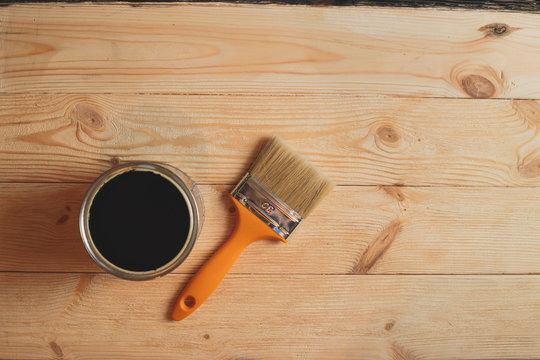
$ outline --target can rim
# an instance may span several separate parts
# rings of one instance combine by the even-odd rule
[[[191,251],[200,230],[199,216],[201,211],[193,194],[193,191],[197,191],[195,185],[191,183],[191,188],[178,174],[178,172],[189,179],[185,173],[167,164],[163,164],[151,162],[130,162],[113,167],[105,172],[94,181],[84,196],[80,211],[79,222],[79,227],[83,243],[87,251],[92,258],[101,268],[110,273],[121,278],[129,280],[146,280],[162,276],[172,271],[184,261]],[[103,256],[95,245],[90,234],[89,223],[90,208],[95,197],[99,191],[107,182],[123,173],[134,170],[137,171],[145,171],[157,173],[171,182],[179,191],[188,205],[188,210],[190,218],[190,224],[189,231],[182,249],[170,261],[156,269],[145,271],[135,271],[122,268],[112,263]]]

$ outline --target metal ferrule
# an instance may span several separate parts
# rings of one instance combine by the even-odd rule
[[[300,222],[302,217],[277,197],[268,189],[248,172],[231,193],[234,198],[236,199],[284,239],[287,239],[288,237]]]

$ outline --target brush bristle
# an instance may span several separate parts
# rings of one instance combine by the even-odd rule
[[[278,137],[273,137],[265,144],[252,164],[249,171],[253,176],[276,196],[304,218],[308,216],[311,212],[327,194],[331,191],[334,186],[331,180],[318,170],[303,157],[286,144]]]

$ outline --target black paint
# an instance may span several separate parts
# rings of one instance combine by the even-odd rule
[[[146,171],[130,171],[115,177],[107,182],[99,191],[95,197],[90,208],[89,225],[90,233],[93,241],[99,251],[107,260],[121,268],[133,271],[146,271],[156,269],[164,265],[175,257],[181,250],[186,240],[191,224],[187,205],[180,191],[169,181],[160,175]]]
[[[330,6],[372,6],[395,7],[430,8],[479,9],[490,10],[503,10],[529,12],[540,12],[540,1],[530,0],[513,1],[495,0],[450,0],[440,1],[388,0],[227,0],[223,1],[203,0],[168,0],[156,2],[149,0],[130,0],[128,4],[135,7],[144,6],[163,6],[163,3],[181,3],[185,2],[196,3],[225,3],[248,4],[272,4],[295,5]],[[9,0],[0,0],[0,6],[28,2],[36,3],[43,2],[59,2],[52,0],[21,0],[17,1]],[[72,3],[85,2],[88,0],[64,0],[59,3]],[[115,0],[108,3],[114,4]],[[126,1],[115,1],[124,3]],[[98,1],[101,4],[107,4],[102,2]]]

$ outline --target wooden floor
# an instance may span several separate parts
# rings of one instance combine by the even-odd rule
[[[82,4],[20,5],[0,7],[0,359],[407,359],[540,359],[540,101],[540,14],[472,10],[225,4]],[[163,161],[186,171],[200,186],[205,202],[206,218],[201,236],[188,260],[172,274],[147,282],[128,282],[104,273],[85,252],[78,230],[78,211],[87,186],[109,166],[131,160]],[[287,244],[260,240],[246,250],[211,298],[198,311],[182,322],[170,321],[173,303],[187,280],[230,234],[235,217],[226,194],[245,172],[264,139],[276,133],[320,167],[339,185],[311,216],[304,221]]]

